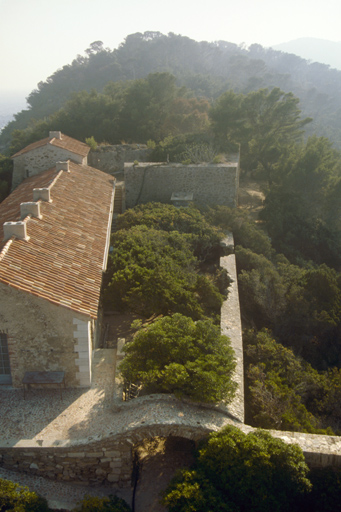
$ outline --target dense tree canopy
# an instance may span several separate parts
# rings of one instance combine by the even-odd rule
[[[289,349],[278,343],[273,339],[268,331],[264,330],[257,333],[249,333],[245,336],[246,368],[248,387],[248,421],[254,422],[262,428],[272,428],[282,430],[304,431],[319,434],[333,433],[331,426],[337,431],[339,431],[341,420],[338,402],[340,395],[340,371],[319,373],[301,358],[297,356]],[[331,398],[331,388],[335,391],[334,399]],[[331,400],[333,400],[334,410],[331,415]]]
[[[224,93],[216,102],[210,113],[214,131],[219,138],[225,137],[225,139],[240,143],[241,147],[242,166],[244,170],[250,171],[257,170],[262,172],[270,184],[276,179],[276,175],[279,171],[278,166],[279,161],[288,153],[293,145],[303,137],[303,127],[311,121],[311,119],[300,119],[301,112],[298,106],[299,100],[291,93],[285,93],[278,88],[274,88],[271,90],[261,89],[246,95],[236,94],[231,90]]]
[[[307,477],[308,469],[301,450],[296,444],[288,445],[263,431],[257,431],[245,435],[237,427],[229,426],[216,433],[212,433],[199,447],[195,463],[192,469],[183,471],[172,481],[165,494],[163,501],[169,512],[222,512],[226,511],[241,512],[279,512],[299,510],[300,501],[310,489],[311,485]]]
[[[190,243],[196,257],[202,260],[208,260],[214,256],[219,255],[220,242],[224,235],[222,231],[206,220],[205,216],[201,214],[199,210],[192,206],[185,208],[177,208],[172,205],[157,203],[149,203],[140,205],[128,210],[118,218],[118,229],[129,229],[134,226],[139,225],[143,225],[155,229],[169,232],[176,231],[186,234],[186,238]]]
[[[340,223],[341,207],[341,155],[333,149],[329,141],[324,138],[311,137],[304,145],[296,146],[286,160],[281,163],[282,176],[279,184],[271,189],[266,198],[262,219],[267,220],[267,228],[276,248],[291,258],[298,256],[320,263],[326,263],[337,268],[341,268],[341,227]]]
[[[209,220],[224,229],[229,228],[234,232],[238,273],[238,279],[243,325],[254,329],[255,333],[244,337],[247,384],[247,421],[255,426],[312,432],[340,432],[340,409],[338,403],[340,390],[341,296],[341,277],[339,273],[325,264],[319,265],[305,262],[301,257],[300,264],[294,264],[273,249],[270,239],[263,230],[264,225],[252,223],[245,213],[223,207],[218,207],[208,212]],[[266,333],[261,330],[267,328]]]
[[[215,99],[228,89],[244,94],[262,89],[275,87],[299,97],[303,116],[314,117],[314,123],[309,127],[311,135],[314,132],[331,138],[336,144],[340,145],[341,72],[319,63],[311,63],[294,55],[281,52],[255,44],[248,48],[224,41],[211,42],[197,42],[185,37],[171,33],[167,35],[151,31],[143,33],[138,33],[127,36],[120,46],[113,51],[103,47],[101,41],[94,41],[85,51],[85,55],[78,55],[71,64],[64,66],[43,82],[27,97],[29,109],[16,115],[16,119],[1,133],[0,146],[9,144],[13,129],[26,129],[32,119],[42,120],[62,108],[75,92],[95,90],[101,94],[107,83],[143,79],[149,74],[166,71],[176,76],[178,86],[184,86],[192,90],[197,98]]]
[[[105,293],[106,301],[117,309],[127,309],[146,316],[179,312],[198,320],[204,315],[216,316],[219,312],[223,298],[214,284],[204,275],[198,274],[198,262],[191,249],[190,237],[177,231],[169,232],[141,226],[132,226],[129,230],[121,230],[115,234],[113,250],[110,260],[110,281]]]
[[[141,79],[122,82],[108,82],[101,93],[95,90],[88,91],[84,90],[73,94],[67,102],[62,107],[43,119],[31,122],[25,130],[13,130],[10,150],[12,154],[31,142],[45,137],[49,130],[53,130],[57,125],[59,130],[79,140],[84,140],[88,137],[93,136],[97,142],[104,142],[114,144],[118,144],[123,141],[128,142],[146,143],[149,139],[159,141],[170,135],[178,135],[184,133],[200,133],[207,129],[209,104],[208,100],[193,98],[193,93],[184,87],[178,87],[174,76],[168,73],[155,73]]]
[[[160,392],[173,393],[179,397],[187,397],[195,401],[210,402],[229,401],[233,396],[237,385],[231,380],[235,366],[233,351],[226,336],[221,335],[220,328],[207,319],[195,322],[191,319],[180,314],[176,314],[171,317],[165,317],[157,320],[136,334],[134,340],[125,346],[126,355],[120,366],[121,375],[128,381],[140,382],[148,392]]]
[[[0,154],[0,202],[9,194],[11,186],[12,178],[13,163],[10,158]]]

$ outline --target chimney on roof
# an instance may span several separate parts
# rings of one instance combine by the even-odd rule
[[[63,171],[70,172],[69,165],[69,161],[58,161],[60,162],[56,162],[56,171],[58,172],[62,170]]]
[[[6,241],[13,237],[13,236],[21,240],[28,240],[29,238],[27,235],[26,222],[22,221],[17,221],[19,222],[6,222],[3,224],[4,236],[4,241]]]
[[[50,189],[48,188],[34,188],[33,191],[33,200],[36,202],[40,200],[48,202],[51,202],[50,193]]]
[[[61,139],[62,137],[62,135],[60,131],[50,131],[49,134],[49,138],[51,139],[55,138],[57,139]]]
[[[40,219],[43,217],[40,213],[40,202],[24,202],[20,204],[21,219],[24,219],[27,215],[31,215],[33,217]]]

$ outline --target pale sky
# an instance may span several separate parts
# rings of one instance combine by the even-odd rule
[[[100,40],[111,49],[117,48],[127,35],[137,32],[158,31],[164,34],[171,32],[192,38],[197,41],[212,41],[223,40],[235,43],[258,43],[266,47],[303,37],[312,37],[337,41],[341,41],[341,0],[171,0],[52,0],[0,0],[0,100],[13,93],[22,95],[23,99],[42,81],[63,65],[70,64],[77,54],[84,55],[84,51],[93,41]]]

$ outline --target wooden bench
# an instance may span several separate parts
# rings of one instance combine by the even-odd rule
[[[22,383],[24,388],[24,400],[26,397],[25,388],[29,389],[31,385],[35,384],[40,385],[55,385],[59,386],[60,390],[61,398],[62,400],[62,385],[65,389],[65,372],[61,371],[29,371],[25,373]]]

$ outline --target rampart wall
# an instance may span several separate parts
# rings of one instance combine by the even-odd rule
[[[214,205],[225,205],[229,207],[237,206],[239,182],[239,165],[237,161],[223,164],[204,164],[192,165],[152,163],[142,163],[135,165],[127,163],[124,168],[125,193],[126,207],[131,208],[137,204],[155,201],[166,203],[170,203],[172,194],[178,192],[193,194],[193,201],[198,204],[202,203]]]

